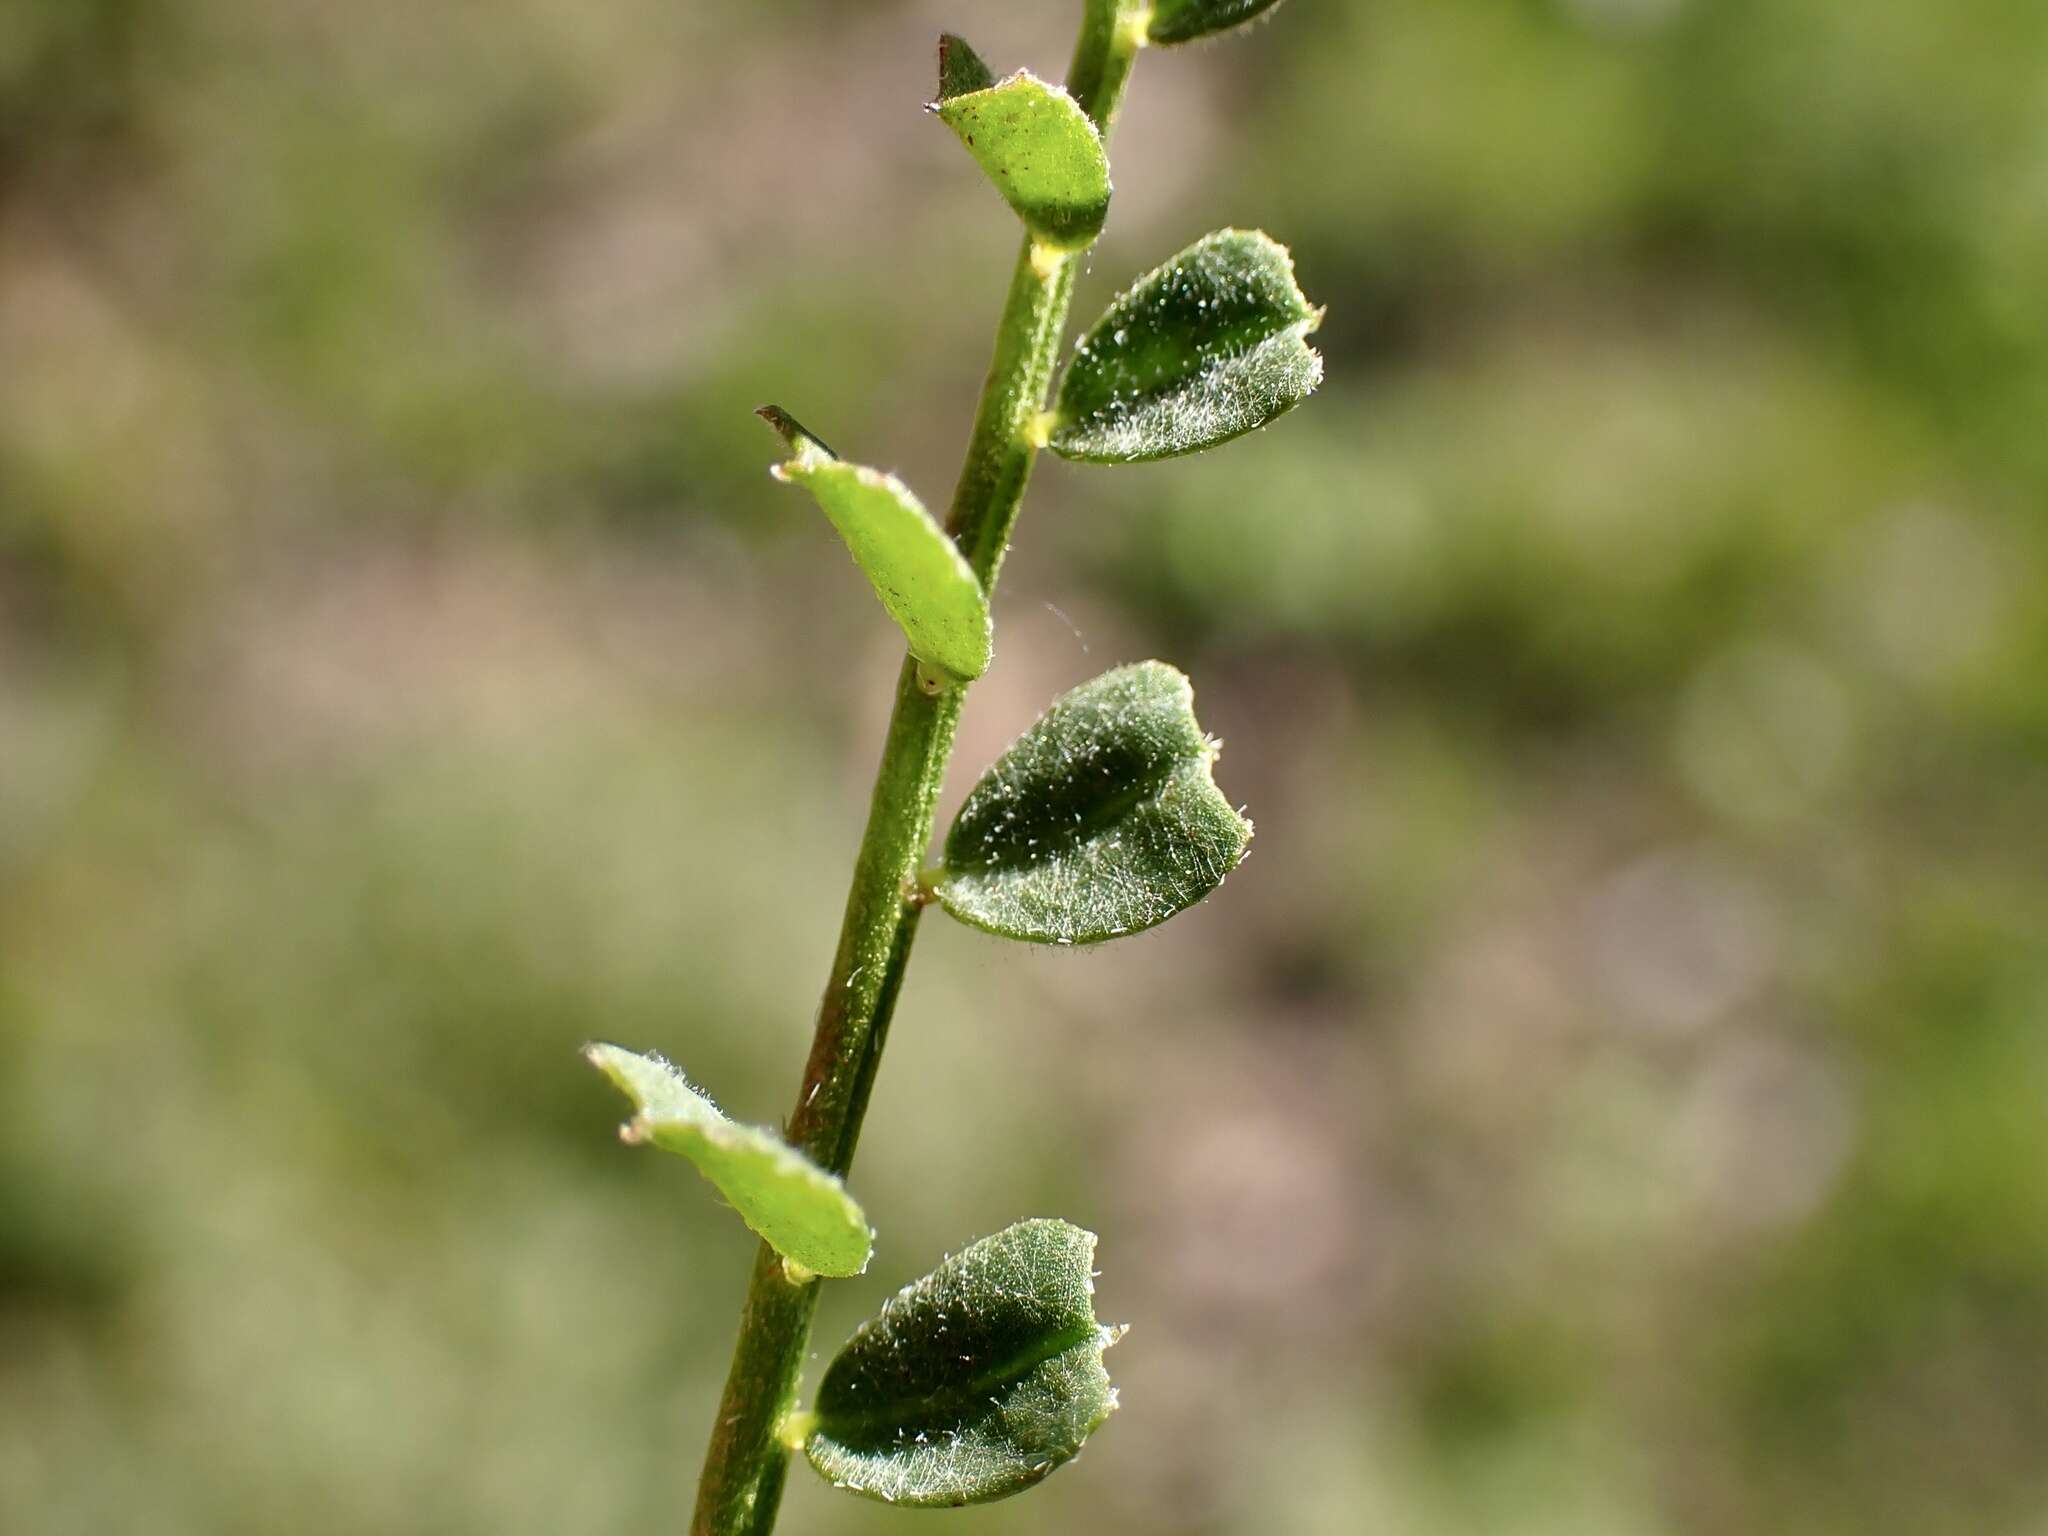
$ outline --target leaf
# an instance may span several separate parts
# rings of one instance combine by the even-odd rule
[[[948,834],[936,895],[953,917],[1002,936],[1062,944],[1091,943],[1149,928],[1202,899],[1241,861],[1253,830],[1216,788],[1210,773],[1220,746],[1204,736],[1193,714],[1191,683],[1175,668],[1152,660],[1112,671],[1064,695],[992,765],[973,789]]]
[[[1279,0],[1155,0],[1147,31],[1148,42],[1165,45],[1182,43],[1242,25],[1277,4]]]
[[[770,1130],[738,1124],[725,1116],[661,1056],[637,1054],[616,1045],[597,1043],[585,1047],[585,1056],[634,1102],[637,1112],[620,1129],[621,1138],[630,1144],[648,1143],[689,1158],[722,1194],[747,1225],[789,1261],[822,1275],[840,1277],[864,1272],[872,1251],[872,1234],[860,1207],[846,1192],[840,1180],[811,1162]]]
[[[1063,1221],[1035,1218],[974,1243],[901,1292],[855,1332],[823,1377],[805,1452],[814,1467],[837,1486],[887,1502],[952,1507],[996,1499],[1027,1489],[1071,1458],[1117,1405],[1101,1355],[1123,1332],[1097,1324],[1093,1310],[1092,1261],[1097,1237]]]
[[[941,34],[938,49],[939,84],[939,102],[944,102],[954,97],[988,89],[995,84],[992,72],[966,41],[954,34]]]
[[[1065,91],[1022,70],[988,87],[948,95],[943,44],[941,98],[930,108],[952,128],[1038,242],[1061,251],[1081,250],[1093,242],[1105,222],[1111,193],[1108,162],[1100,134],[1081,108]]]
[[[902,630],[912,655],[960,681],[970,681],[987,671],[992,654],[992,621],[982,586],[959,548],[906,485],[892,475],[841,460],[791,416],[772,404],[757,411],[789,441],[793,458],[771,470],[778,479],[805,485],[831,520],[886,609]]]
[[[1303,340],[1320,323],[1321,311],[1310,305],[1297,287],[1288,250],[1262,233],[1226,229],[1207,235],[1121,294],[1079,344],[1060,387],[1049,446],[1067,458],[1099,462],[1150,460],[1207,449],[1264,425],[1296,404],[1322,381],[1323,361]]]

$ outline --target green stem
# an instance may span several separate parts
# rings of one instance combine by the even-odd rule
[[[956,733],[964,690],[924,691],[915,662],[906,657],[812,1050],[786,1138],[823,1166],[843,1175],[850,1166],[922,908],[913,895],[933,833],[938,798]],[[788,1462],[781,1425],[795,1406],[820,1282],[792,1283],[775,1253],[764,1244],[757,1257],[730,1370],[700,1480],[691,1536],[765,1536],[773,1529]],[[1035,424],[1044,407],[1070,304],[1075,259],[1038,260],[1027,238],[1015,270],[949,521],[951,529],[986,589],[992,593],[1037,450]],[[1067,87],[1107,139],[1139,44],[1140,0],[1088,0]]]

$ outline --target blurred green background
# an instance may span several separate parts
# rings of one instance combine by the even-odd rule
[[[1073,1469],[1012,1504],[920,1518],[792,1480],[786,1531],[999,1533],[2048,1534],[2048,7],[2031,0],[1295,0],[1247,36],[1141,60],[1116,144],[1117,204],[1076,313],[1212,226],[1263,226],[1289,242],[1326,321],[1327,387],[1274,429],[1205,458],[1127,471],[1042,464],[998,602],[998,665],[970,702],[953,794],[1060,688],[1148,654],[1184,665],[1260,839],[1221,897],[1156,934],[1089,954],[1043,953],[928,922],[852,1184],[882,1232],[871,1274],[827,1291],[820,1348],[963,1239],[1051,1213],[1103,1232],[1103,1315],[1137,1325],[1111,1358],[1126,1406]],[[764,474],[778,446],[748,411],[771,398],[944,503],[1016,243],[1012,221],[922,103],[941,26],[1007,67],[1063,68],[1077,5],[759,0],[8,0],[0,6],[0,1530],[27,1533],[592,1533],[681,1529],[752,1246],[685,1164],[617,1146],[621,1102],[575,1055],[593,1035],[671,1052],[743,1119],[778,1120],[799,1074],[895,673],[892,632],[816,510]]]

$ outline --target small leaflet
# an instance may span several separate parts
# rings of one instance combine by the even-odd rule
[[[1065,458],[1094,462],[1129,462],[1158,459],[1208,449],[1263,426],[1304,399],[1322,381],[1323,361],[1305,340],[1322,318],[1298,288],[1288,250],[1260,232],[1225,229],[1204,237],[1125,290],[1081,340],[1061,384],[1048,445]]]
[[[630,1144],[648,1143],[691,1159],[751,1229],[786,1259],[822,1276],[843,1277],[864,1272],[872,1251],[872,1233],[861,1210],[838,1179],[789,1146],[771,1130],[739,1124],[727,1117],[662,1056],[632,1052],[614,1044],[592,1043],[584,1055],[634,1102],[635,1113],[620,1129],[621,1139]]]
[[[989,768],[968,796],[946,839],[936,895],[955,918],[1005,937],[1056,944],[1088,944],[1132,933],[1164,921],[1208,895],[1243,858],[1253,830],[1214,784],[1211,771],[1221,746],[1203,734],[1193,712],[1193,690],[1186,676],[1164,662],[1150,661],[1113,670],[1063,696]]]
[[[906,485],[894,476],[842,460],[784,410],[770,404],[757,412],[789,442],[793,457],[771,470],[777,479],[806,487],[830,519],[887,611],[902,630],[911,654],[958,682],[971,681],[986,672],[992,657],[992,618],[982,586],[955,543]]]
[[[974,1243],[899,1293],[853,1334],[824,1375],[804,1449],[813,1467],[834,1486],[886,1502],[920,1506],[957,1506],[1003,1498],[1034,1485],[1073,1457],[1117,1405],[1101,1355],[1123,1332],[1097,1323],[1093,1307],[1094,1234],[1062,1221],[1034,1218]]]
[[[951,86],[971,82],[981,61],[949,63],[947,46],[941,43],[941,97],[930,107],[956,134],[1036,240],[1057,252],[1079,251],[1093,242],[1106,220],[1111,194],[1108,160],[1099,132],[1077,103],[1064,90],[1023,70],[983,88],[953,92]]]

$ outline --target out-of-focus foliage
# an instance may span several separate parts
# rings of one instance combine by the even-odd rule
[[[1116,1355],[1128,1412],[1035,1502],[946,1516],[964,1531],[2039,1535],[2048,1437],[2048,774],[2048,6],[2012,0],[1327,0],[1217,42],[1142,57],[1117,138],[1116,212],[1081,281],[1080,316],[1201,230],[1233,223],[1282,235],[1328,315],[1319,406],[1212,457],[1115,473],[1043,462],[997,607],[1000,659],[969,700],[958,790],[1062,688],[1151,653],[1184,663],[1262,835],[1229,895],[1102,963],[927,923],[862,1147],[857,1183],[882,1236],[869,1276],[828,1288],[819,1336],[836,1339],[961,1234],[1055,1208],[1114,1240],[1104,1310],[1140,1324]],[[1071,39],[1068,6],[516,0],[494,5],[18,0],[0,22],[0,1529],[54,1533],[589,1532],[662,1527],[687,1495],[729,1347],[751,1241],[708,1192],[611,1139],[616,1097],[574,1055],[592,1037],[669,1050],[749,1122],[786,1114],[823,976],[897,656],[826,526],[767,481],[754,405],[773,398],[927,488],[955,470],[1016,230],[920,107],[940,27],[1050,76]],[[789,1530],[867,1532],[901,1521],[797,1479]]]

